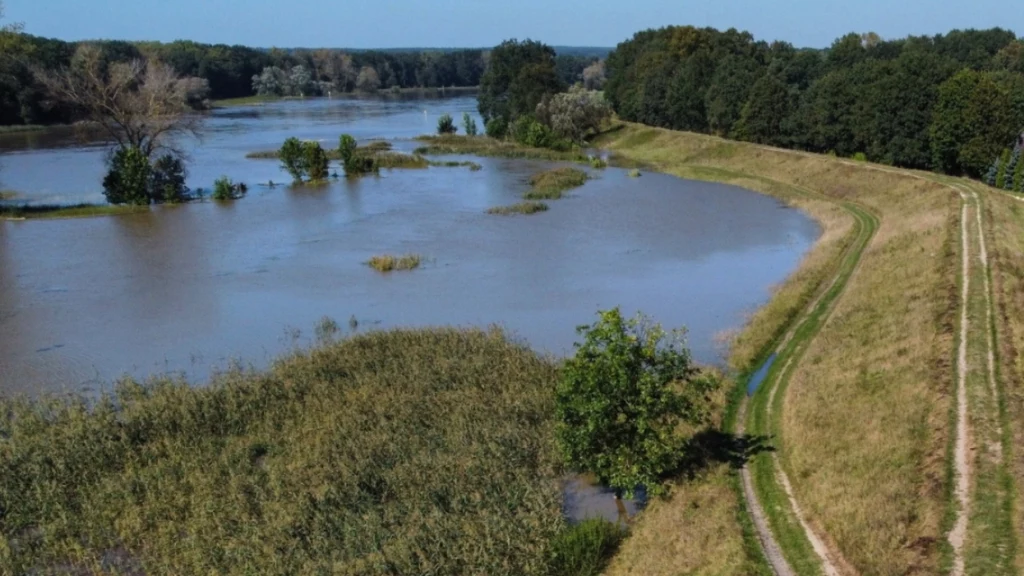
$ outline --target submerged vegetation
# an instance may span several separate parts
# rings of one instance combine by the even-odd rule
[[[487,210],[487,214],[498,215],[530,215],[549,210],[549,205],[542,202],[530,201],[523,202],[506,206],[494,207]]]
[[[417,139],[425,144],[416,149],[415,153],[425,155],[475,155],[487,157],[498,157],[520,159],[530,159],[577,162],[585,163],[589,162],[589,157],[578,151],[563,151],[525,146],[511,141],[484,136],[473,137],[462,135],[447,135],[445,136],[422,136]]]
[[[117,215],[149,212],[149,206],[125,205],[107,205],[82,203],[73,205],[50,205],[40,204],[18,205],[0,205],[0,218],[15,219],[37,219],[74,218]]]
[[[380,255],[372,257],[366,264],[372,268],[380,272],[403,271],[416,269],[420,266],[422,257],[413,253],[401,256],[389,255]]]
[[[532,176],[529,181],[532,189],[523,197],[528,200],[556,200],[561,198],[565,192],[584,185],[589,178],[586,172],[575,168],[557,168],[541,172]]]

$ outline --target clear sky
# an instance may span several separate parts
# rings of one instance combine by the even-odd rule
[[[885,38],[945,32],[955,28],[1008,28],[1024,36],[1024,5],[1015,0],[501,0],[5,0],[8,21],[23,22],[28,33],[65,39],[189,40],[268,47],[486,47],[511,37],[537,39],[553,45],[612,46],[643,29],[673,24],[749,30],[759,39],[788,41],[800,47],[825,47],[843,33],[875,31]]]

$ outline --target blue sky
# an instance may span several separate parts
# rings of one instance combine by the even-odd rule
[[[8,21],[23,22],[28,33],[71,40],[104,38],[169,41],[179,39],[258,46],[317,47],[488,47],[510,37],[538,39],[553,45],[613,46],[641,29],[673,24],[749,30],[759,39],[788,41],[800,47],[824,47],[843,33],[874,31],[887,38],[945,32],[954,28],[985,28],[1000,26],[1024,35],[1024,10],[1017,0],[477,0],[5,0]]]

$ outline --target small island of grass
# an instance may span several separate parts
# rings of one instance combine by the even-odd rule
[[[501,140],[485,136],[450,135],[423,136],[416,138],[425,144],[415,150],[415,154],[428,155],[473,155],[487,157],[498,157],[518,159],[529,159],[578,162],[585,163],[589,162],[589,158],[577,150],[562,151],[545,148],[535,148],[527,146],[508,140]]]
[[[506,206],[494,207],[487,211],[488,214],[497,215],[529,215],[549,210],[548,205],[542,202],[528,201]]]
[[[566,167],[548,170],[534,175],[529,180],[532,190],[523,197],[528,200],[556,200],[561,198],[566,191],[579,187],[585,184],[589,177],[585,172],[579,169]]]
[[[372,257],[367,263],[368,266],[380,272],[402,271],[415,269],[419,267],[422,259],[421,256],[414,254],[408,254],[403,256],[387,255],[380,255]]]

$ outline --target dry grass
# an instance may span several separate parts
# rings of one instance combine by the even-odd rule
[[[498,215],[530,215],[546,211],[549,209],[548,205],[542,202],[528,201],[510,205],[491,208],[487,210],[487,214]]]
[[[782,196],[812,213],[825,227],[825,237],[767,307],[758,312],[737,340],[731,363],[747,369],[791,313],[812,296],[808,291],[832,265],[849,227],[849,218],[827,206],[826,201],[854,201],[878,214],[882,224],[833,312],[795,370],[782,401],[777,444],[800,503],[811,522],[857,571],[866,574],[937,573],[940,561],[943,517],[947,509],[948,482],[945,458],[950,439],[949,396],[952,387],[952,313],[956,305],[956,254],[950,249],[957,237],[958,196],[942,186],[895,174],[882,173],[821,156],[805,155],[713,138],[631,125],[605,135],[598,143],[646,167],[687,177],[740,182],[743,174],[757,175],[742,185],[781,196],[787,186],[804,187],[823,194],[817,199]],[[713,565],[715,560],[707,555],[701,565]]]
[[[380,255],[372,257],[366,264],[379,272],[404,271],[411,270],[418,268],[421,263],[421,256],[414,254],[408,254],[403,256],[387,255]]]

